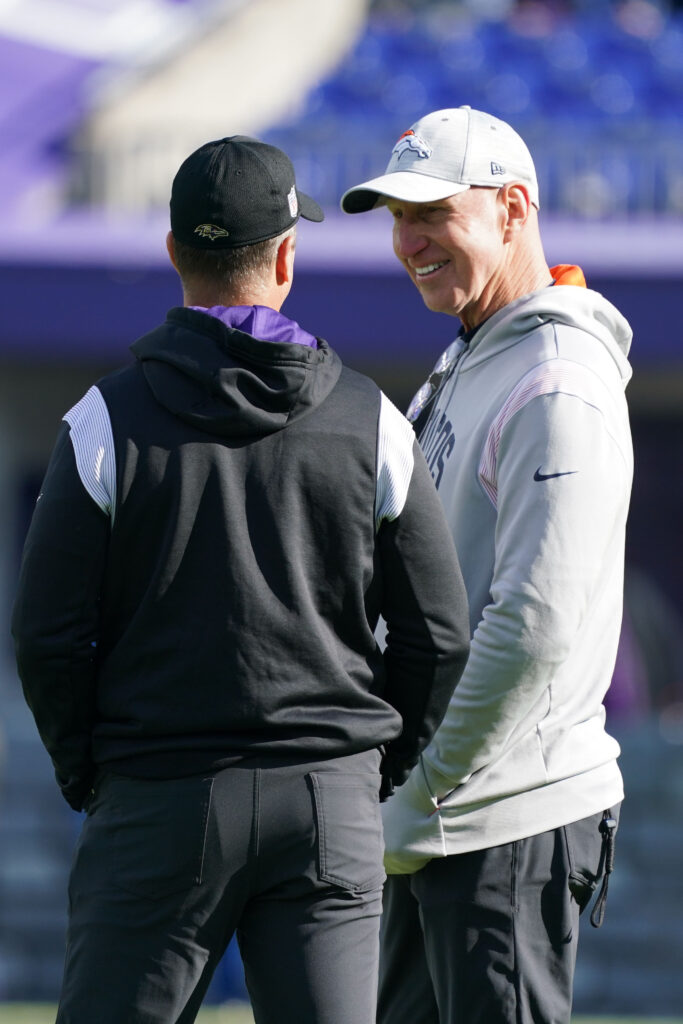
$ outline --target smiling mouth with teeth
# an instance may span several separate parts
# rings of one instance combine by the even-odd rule
[[[424,277],[430,274],[444,266],[449,262],[447,261],[430,264],[422,267],[415,267],[414,269],[415,273],[418,278]]]

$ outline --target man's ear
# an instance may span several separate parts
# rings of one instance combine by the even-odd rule
[[[176,271],[178,271],[178,269],[175,257],[175,252],[174,237],[172,231],[169,231],[166,237],[166,246],[169,257],[172,264]]]
[[[521,183],[510,183],[503,186],[500,191],[507,213],[507,219],[504,236],[504,241],[510,241],[513,236],[522,229],[528,220],[532,204],[527,187]]]
[[[278,285],[282,285],[287,283],[291,284],[293,277],[293,272],[295,245],[295,235],[287,235],[280,244],[277,251],[276,262],[276,280]]]

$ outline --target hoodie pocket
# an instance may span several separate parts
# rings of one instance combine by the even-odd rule
[[[472,775],[465,776],[461,782],[454,786],[449,783],[433,768],[425,757],[421,755],[420,764],[425,787],[429,794],[433,807],[433,811],[439,811],[443,806],[447,805],[449,800],[458,790],[462,784],[468,782]]]

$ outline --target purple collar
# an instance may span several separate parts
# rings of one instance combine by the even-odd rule
[[[260,340],[282,343],[293,343],[314,348],[318,347],[316,338],[301,328],[298,323],[289,319],[279,312],[269,307],[257,305],[251,306],[214,306],[209,308],[198,306],[189,307],[217,318],[228,327],[239,330]]]

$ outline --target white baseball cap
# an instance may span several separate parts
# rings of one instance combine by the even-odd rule
[[[510,182],[518,182],[527,185],[532,203],[539,208],[538,184],[532,158],[524,141],[506,122],[468,106],[439,110],[421,118],[399,137],[392,151],[389,163],[384,174],[347,190],[341,198],[341,209],[348,214],[363,212],[385,204],[387,198],[420,203],[441,200],[474,186],[497,187]]]

